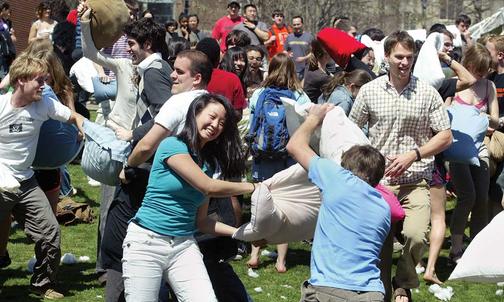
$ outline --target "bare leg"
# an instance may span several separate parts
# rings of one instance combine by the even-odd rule
[[[250,256],[250,258],[247,262],[247,266],[248,266],[252,268],[257,268],[260,264],[260,258],[259,260],[260,254],[260,247],[255,247],[257,246],[252,245]]]
[[[285,273],[287,269],[286,266],[286,259],[288,248],[288,244],[286,243],[282,244],[278,244],[277,247],[278,256],[276,261],[276,265],[275,266],[278,273]]]
[[[446,225],[445,224],[445,210],[446,192],[444,186],[439,185],[430,188],[431,202],[431,224],[430,241],[428,261],[423,278],[426,282],[430,282],[438,284],[443,284],[437,277],[435,273],[435,267],[445,236]]]
[[[57,208],[57,205],[59,201],[59,197],[60,187],[59,185],[58,187],[52,190],[45,192],[44,192],[51,206],[53,212],[56,217]]]

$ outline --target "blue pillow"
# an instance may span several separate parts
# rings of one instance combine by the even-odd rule
[[[99,77],[92,77],[91,79],[93,84],[94,92],[94,96],[97,103],[104,102],[102,101],[109,100],[115,100],[115,99],[117,92],[117,81],[113,80],[108,83],[104,83],[100,81]]]
[[[82,146],[81,141],[78,141],[78,129],[73,125],[55,120],[49,119],[42,124],[38,141],[35,159],[32,164],[32,167],[39,169],[52,169],[57,168],[70,162],[78,155]],[[42,95],[43,98],[51,98],[58,101],[58,99],[51,88],[47,84],[44,88]]]
[[[81,168],[86,175],[101,183],[113,186],[120,184],[119,179],[119,174],[131,151],[131,143],[117,139],[113,130],[89,121],[85,120],[83,124],[83,128],[85,133],[86,139],[81,161]]]
[[[481,115],[479,110],[475,106],[469,105],[458,104],[448,107],[447,109],[451,123],[451,128],[453,137],[453,141],[450,147],[444,151],[444,156],[447,161],[480,166],[478,155],[479,148],[480,148],[486,134],[489,123],[488,119],[486,115]]]

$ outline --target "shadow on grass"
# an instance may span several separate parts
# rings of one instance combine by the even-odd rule
[[[60,265],[57,277],[58,282],[55,289],[68,297],[74,296],[73,292],[81,292],[89,289],[93,287],[98,287],[97,278],[94,273],[87,273],[87,271],[92,270],[94,271],[95,263],[88,262],[90,263],[78,263],[74,265]],[[31,293],[28,279],[31,274],[25,269],[18,268],[20,269],[5,269],[1,270],[0,279],[0,301],[40,301],[43,299]],[[17,279],[26,284],[5,285],[5,282],[11,279]]]
[[[81,198],[82,200],[78,202],[83,202],[91,206],[92,207],[98,207],[101,205],[95,200],[91,199],[87,193],[85,192],[84,188],[80,187],[76,187],[77,191],[77,194],[73,196],[75,196]]]

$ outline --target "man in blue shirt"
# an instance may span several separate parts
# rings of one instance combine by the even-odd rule
[[[310,180],[321,189],[322,201],[314,237],[310,267],[311,271],[310,279],[303,284],[301,301],[384,301],[384,286],[380,279],[380,271],[378,267],[380,251],[390,229],[390,209],[387,203],[374,188],[383,176],[385,168],[385,160],[378,150],[368,145],[356,145],[343,153],[340,165],[329,159],[320,158],[309,146],[309,139],[314,130],[320,125],[326,113],[335,107],[331,104],[313,105],[308,117],[291,138],[287,146],[288,152],[307,170]]]

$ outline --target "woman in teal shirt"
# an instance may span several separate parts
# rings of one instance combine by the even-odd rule
[[[219,235],[230,236],[235,232],[236,228],[214,221],[207,217],[208,197],[224,197],[254,192],[255,184],[229,182],[210,178],[214,170],[219,167],[224,179],[241,176],[245,168],[242,148],[237,127],[234,121],[234,110],[223,97],[210,94],[204,94],[194,100],[188,110],[185,126],[179,136],[166,138],[160,145],[156,153],[152,167],[146,194],[141,207],[128,226],[127,234],[123,243],[123,276],[125,287],[125,297],[127,301],[157,301],[159,288],[162,280],[168,281],[179,301],[217,301],[197,244],[193,236],[196,230]]]

